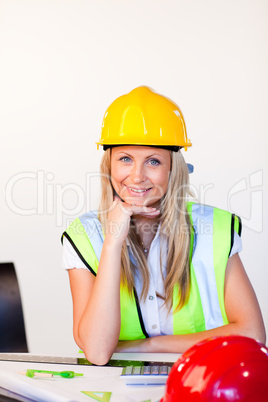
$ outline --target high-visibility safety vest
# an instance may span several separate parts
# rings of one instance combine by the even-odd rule
[[[225,271],[227,263],[233,244],[235,231],[241,236],[241,222],[239,217],[226,211],[208,206],[195,203],[188,203],[187,209],[194,229],[192,234],[190,252],[191,259],[190,268],[190,276],[191,284],[189,300],[180,310],[175,312],[179,299],[179,285],[175,286],[173,293],[173,334],[185,334],[198,332],[218,327],[228,323],[224,302],[224,293]],[[103,231],[97,216],[97,211],[92,211],[74,220],[63,234],[69,241],[82,261],[88,268],[92,274],[96,276],[104,238]],[[144,324],[136,291],[133,289],[131,298],[125,286],[121,285],[120,292],[121,327],[119,340],[134,340],[148,337]]]

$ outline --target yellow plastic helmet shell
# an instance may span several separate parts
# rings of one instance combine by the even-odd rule
[[[173,101],[166,97],[157,93],[147,86],[141,86],[136,88],[129,93],[121,96],[114,101],[107,109],[103,119],[100,140],[95,144],[104,146],[125,145],[135,145],[179,147],[184,147],[186,151],[188,147],[192,146],[191,142],[187,137],[186,128],[184,118],[180,109]]]

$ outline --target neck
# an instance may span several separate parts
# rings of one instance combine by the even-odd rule
[[[159,224],[159,217],[155,218],[149,218],[141,216],[136,216],[133,218],[133,222],[135,226],[137,234],[139,235],[144,250],[149,250],[151,243],[154,238],[158,228]]]

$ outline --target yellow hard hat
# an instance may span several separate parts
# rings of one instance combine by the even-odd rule
[[[112,146],[121,145],[139,145],[154,146],[166,148],[176,151],[184,146],[186,151],[188,147],[192,146],[191,142],[187,137],[185,122],[181,110],[173,101],[162,95],[158,94],[150,88],[146,86],[141,86],[136,88],[129,93],[121,96],[114,101],[107,109],[103,119],[100,140],[96,142],[98,149],[100,144],[106,149]]]

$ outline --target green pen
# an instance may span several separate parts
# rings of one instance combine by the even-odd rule
[[[33,378],[35,375],[38,376],[38,374],[44,374],[43,378],[44,376],[45,378],[45,374],[50,374],[48,375],[52,377],[55,376],[60,376],[64,378],[73,378],[77,376],[83,376],[83,374],[81,373],[76,373],[73,371],[63,371],[59,372],[55,371],[39,370],[28,369],[26,372],[26,376]]]

